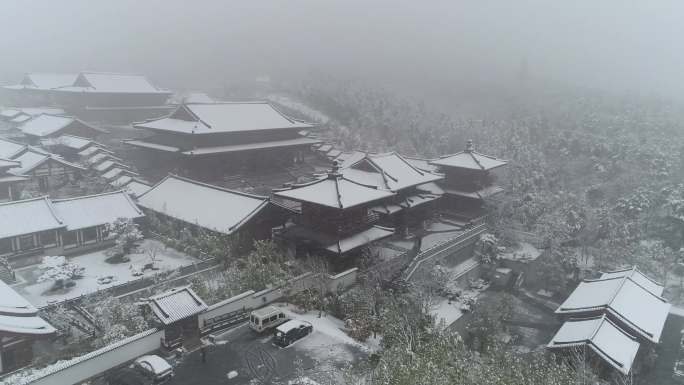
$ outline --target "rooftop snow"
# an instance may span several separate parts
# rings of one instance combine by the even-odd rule
[[[314,139],[303,137],[298,138],[273,141],[249,143],[245,144],[230,145],[213,147],[207,147],[184,151],[183,154],[188,155],[201,155],[223,153],[246,151],[260,149],[276,148],[307,145],[318,143],[319,141]]]
[[[19,109],[13,108],[8,108],[0,111],[0,116],[6,119],[10,119],[16,117],[22,113]]]
[[[72,135],[63,135],[56,138],[47,138],[41,140],[41,145],[46,146],[54,146],[59,145],[67,147],[77,151],[81,151],[95,142],[90,139]]]
[[[73,84],[77,77],[77,74],[51,73],[27,73],[24,77],[21,83],[22,86],[41,89],[52,89]]]
[[[431,164],[443,167],[449,167],[476,170],[482,170],[486,171],[506,165],[508,161],[474,151],[471,140],[469,141],[466,150],[452,155],[440,157],[440,158],[429,162]]]
[[[14,157],[19,153],[24,150],[27,146],[23,144],[15,142],[0,138],[0,158],[10,159]]]
[[[83,72],[67,87],[60,87],[59,91],[90,92],[117,93],[170,93],[153,86],[144,75],[129,74],[105,73]]]
[[[132,180],[132,181],[126,184],[124,188],[124,190],[136,198],[148,191],[151,187],[150,185],[141,182],[136,180]]]
[[[188,287],[181,287],[149,298],[149,305],[157,317],[163,324],[167,325],[172,323],[200,313],[207,309],[207,305],[203,301],[193,290]]]
[[[37,314],[37,309],[28,301],[8,285],[4,281],[0,280],[0,315],[8,316],[15,315],[24,316]]]
[[[172,175],[170,175],[137,198],[140,206],[179,220],[221,233],[230,234],[238,229],[251,218],[269,204],[268,198],[242,193]]]
[[[396,153],[390,153],[386,154],[368,154],[363,158],[355,163],[343,169],[342,173],[350,179],[363,184],[375,186],[379,188],[388,190],[395,191],[442,179],[442,176],[419,170],[408,163],[403,157]]]
[[[308,202],[338,209],[344,209],[356,206],[394,196],[392,192],[379,189],[350,180],[340,174],[331,174],[326,177],[305,184],[293,186],[291,189],[275,192],[274,195],[283,198],[301,202]]]
[[[653,342],[658,344],[670,307],[666,300],[654,294],[646,288],[642,287],[630,277],[626,276],[621,277],[617,276],[608,279],[588,280],[583,281],[570,295],[556,311],[557,314],[575,314],[590,313],[598,311],[605,311],[623,323],[629,328],[631,333],[635,333]]]
[[[123,175],[111,182],[109,183],[113,186],[116,187],[122,187],[129,183],[133,180],[133,177],[129,175]]]
[[[587,345],[606,362],[624,375],[629,374],[631,367],[640,345],[634,338],[604,316],[595,318],[578,320],[571,320],[564,323],[548,345],[549,348],[564,348],[582,345]]]
[[[24,298],[8,285],[4,282],[0,280],[0,332],[9,333],[38,335],[51,334],[57,330],[44,320],[37,316],[38,310]]]
[[[609,279],[617,277],[621,278],[624,277],[628,277],[645,289],[658,296],[662,296],[664,289],[663,285],[653,280],[645,275],[635,266],[629,269],[618,270],[616,271],[605,272],[601,275],[601,279]]]
[[[32,117],[37,116],[42,114],[59,115],[66,113],[62,108],[46,107],[23,107],[18,109],[23,113]]]
[[[49,200],[45,197],[24,200],[7,202],[0,204],[0,218],[12,218],[12,221],[5,220],[0,222],[0,239],[49,230],[54,230],[65,226],[55,212]]]
[[[195,93],[190,93],[183,97],[183,103],[187,104],[200,103],[204,104],[209,103],[214,103],[217,101],[205,93],[197,92]]]
[[[298,128],[296,129],[311,128],[311,124],[301,122],[287,117],[266,102],[253,102],[249,103],[228,103],[194,104],[182,105],[168,117],[136,124],[135,127],[152,129],[189,134],[204,134],[238,132]]]
[[[64,166],[81,170],[82,167],[73,163],[68,162],[56,155],[47,153],[48,154],[37,152],[32,149],[12,159],[21,163],[20,167],[11,170],[13,174],[22,175],[29,173],[42,164],[47,161],[50,160],[57,162]]]
[[[131,200],[126,192],[121,191],[66,199],[54,200],[53,204],[58,217],[62,219],[63,223],[67,226],[67,230],[73,230],[86,228],[111,223],[120,218],[126,218],[133,219],[142,217],[144,215],[137,206]]]
[[[178,152],[181,150],[177,147],[169,146],[141,140],[124,140],[124,143],[134,146],[144,148],[162,151],[171,152]]]
[[[342,239],[335,243],[326,247],[326,249],[332,252],[342,254],[351,251],[375,241],[388,237],[394,234],[394,229],[378,226],[374,226],[366,230],[346,238]]]
[[[49,115],[42,114],[37,116],[23,124],[19,128],[24,134],[41,137],[44,137],[53,134],[66,127],[75,121],[74,118],[61,116]]]
[[[95,154],[99,152],[104,153],[111,153],[111,151],[105,149],[99,146],[92,146],[78,153],[78,155],[84,157],[88,157]]]

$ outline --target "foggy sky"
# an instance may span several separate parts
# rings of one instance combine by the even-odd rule
[[[164,87],[201,88],[262,74],[278,77],[299,76],[315,71],[346,77],[372,79],[381,84],[469,89],[494,84],[507,84],[517,77],[524,61],[530,77],[553,84],[589,86],[679,97],[684,96],[684,48],[684,3],[680,0],[567,0],[563,1],[533,0],[414,1],[358,0],[333,1],[317,0],[77,0],[41,1],[5,0],[0,15],[0,81],[16,82],[24,72],[89,70],[144,73]]]

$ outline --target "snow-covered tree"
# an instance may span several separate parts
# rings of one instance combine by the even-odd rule
[[[133,247],[137,242],[143,239],[143,235],[138,226],[131,218],[117,218],[114,222],[107,225],[108,231],[116,237],[116,246],[115,250],[122,256],[129,255]]]
[[[85,269],[77,264],[68,262],[64,256],[47,256],[43,258],[40,268],[44,271],[37,281],[39,282],[54,281],[53,289],[59,289],[70,285],[70,282],[76,279],[82,278],[84,273]]]

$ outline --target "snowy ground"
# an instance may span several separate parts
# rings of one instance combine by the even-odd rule
[[[508,248],[501,254],[501,258],[505,259],[514,260],[536,260],[542,252],[536,248],[532,244],[525,242],[520,242],[518,246],[514,248]]]
[[[447,327],[456,321],[464,314],[461,309],[462,303],[458,301],[449,301],[448,299],[439,297],[441,298],[438,303],[431,308],[430,314],[434,316],[436,324],[439,325],[443,323],[443,327]]]
[[[141,270],[144,264],[150,263],[150,258],[144,250],[156,247],[158,250],[155,265],[159,270],[146,270],[142,276],[148,276],[160,272],[175,270],[182,266],[190,265],[200,261],[170,248],[166,248],[159,242],[155,240],[144,240],[138,250],[138,253],[129,255],[131,261],[127,263],[111,264],[105,261],[107,257],[106,249],[68,258],[69,262],[75,263],[85,269],[85,277],[74,281],[76,285],[64,291],[46,292],[52,286],[51,282],[38,283],[37,279],[43,273],[38,264],[16,270],[17,277],[21,282],[13,287],[35,306],[41,306],[54,302],[76,297],[129,281],[141,278],[133,275],[133,270]],[[112,276],[114,281],[104,284],[98,283],[98,278]]]

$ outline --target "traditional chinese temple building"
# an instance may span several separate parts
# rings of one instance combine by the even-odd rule
[[[254,240],[270,239],[271,229],[283,224],[291,212],[269,201],[269,197],[249,194],[220,187],[173,175],[169,176],[137,197],[138,204],[149,212],[154,212],[159,220],[165,221],[175,229],[187,228],[196,234],[199,229],[232,237],[242,251],[251,248]]]
[[[502,188],[496,184],[494,171],[506,165],[508,161],[474,151],[472,141],[468,141],[467,148],[463,151],[452,155],[444,156],[429,162],[430,164],[438,167],[440,172],[444,174],[444,179],[439,185],[443,189],[446,206],[454,211],[475,217],[481,215],[481,210],[484,200],[502,192]]]
[[[0,202],[4,202],[17,199],[19,194],[19,184],[29,179],[29,176],[19,175],[11,171],[20,167],[21,163],[17,161],[0,158]]]
[[[134,127],[146,130],[150,134],[147,138],[128,140],[124,142],[149,152],[149,161],[156,160],[165,164],[172,162],[193,168],[196,174],[206,174],[214,170],[220,173],[228,164],[234,167],[253,166],[266,163],[288,164],[302,160],[304,152],[319,141],[301,135],[299,131],[311,129],[314,125],[288,117],[266,102],[183,104],[167,117],[135,124]]]
[[[369,209],[383,217],[383,222],[391,226],[404,227],[410,219],[420,219],[440,196],[429,191],[430,189],[421,186],[444,179],[441,175],[421,170],[415,167],[399,154],[393,152],[384,154],[363,154],[363,156],[351,156],[347,158],[341,171],[344,176],[350,180],[360,184],[372,186],[378,189],[394,193],[393,197],[380,201]]]
[[[27,139],[28,143],[39,145],[41,140],[48,139],[54,139],[64,135],[73,135],[92,139],[101,134],[105,131],[76,118],[68,116],[42,114],[28,120],[17,128],[24,134]]]
[[[290,242],[290,247],[295,249],[298,254],[309,252],[318,252],[333,256],[349,255],[376,241],[391,236],[395,229],[378,226],[379,215],[370,209],[381,201],[393,198],[396,194],[390,191],[380,189],[372,185],[366,185],[350,179],[341,172],[336,162],[331,172],[326,176],[315,181],[290,187],[286,189],[274,192],[274,199],[296,202],[299,214],[294,217],[294,222],[279,231],[279,237]]]
[[[131,121],[161,116],[167,113],[172,106],[166,105],[171,93],[152,84],[145,76],[137,74],[103,73],[97,72],[81,72],[77,74],[44,74],[34,73],[25,75],[20,84],[2,87],[8,105],[25,106],[47,106],[60,107],[68,112],[86,120]]]

